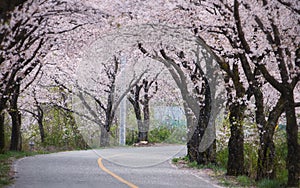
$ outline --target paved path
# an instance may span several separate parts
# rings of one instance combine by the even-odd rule
[[[63,152],[24,158],[16,162],[15,169],[17,171],[15,184],[9,187],[24,188],[82,188],[86,187],[108,188],[124,188],[122,187],[141,188],[178,188],[210,188],[215,186],[200,178],[193,175],[188,171],[177,169],[170,164],[170,158],[184,155],[186,151],[185,146],[163,146],[157,147],[153,147],[148,147],[130,148],[126,147],[97,150],[79,151]]]

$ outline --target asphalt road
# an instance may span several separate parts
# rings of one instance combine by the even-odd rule
[[[121,188],[125,187],[138,188],[169,188],[210,188],[215,186],[201,178],[195,176],[189,171],[178,169],[170,164],[170,159],[176,156],[181,156],[185,154],[186,150],[185,146],[164,146],[154,147],[140,147],[136,148],[126,147],[95,150],[65,152],[29,157],[19,160],[15,163],[16,177],[15,184],[9,187],[24,188],[82,188],[86,187],[109,188]]]

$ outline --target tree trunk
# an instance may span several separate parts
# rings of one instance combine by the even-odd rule
[[[256,180],[258,181],[262,179],[274,179],[275,177],[274,158],[275,160],[275,146],[273,140],[273,138],[275,127],[282,110],[278,107],[279,101],[274,108],[269,114],[273,117],[269,117],[267,122],[264,110],[264,102],[263,95],[256,80],[254,81],[255,85],[254,84],[253,90],[255,98],[256,114],[256,123],[258,126],[260,140],[260,144],[258,149],[257,170]],[[277,110],[280,113],[276,113]]]
[[[195,161],[198,163],[199,160],[200,162],[199,155],[200,135],[200,133],[199,126],[196,126],[194,120],[195,119],[191,116],[185,116],[187,117],[188,131],[187,135],[188,133],[187,151],[187,155],[189,159],[191,162]]]
[[[188,129],[188,133],[187,151],[187,155],[189,159],[190,162],[196,161],[198,165],[199,164],[203,164],[205,165],[211,163],[215,163],[216,157],[216,140],[214,140],[212,144],[204,151],[200,151],[199,148],[203,136],[207,126],[207,124],[202,124],[206,122],[201,121],[195,122],[195,118],[190,114],[189,116],[188,111],[189,110],[185,110],[185,112],[187,119]]]
[[[44,113],[41,107],[38,107],[38,114],[37,118],[40,134],[42,144],[43,143],[45,142],[45,134],[44,130],[43,119]]]
[[[109,145],[110,140],[109,137],[109,132],[105,127],[101,126],[100,141],[100,147],[108,147]]]
[[[300,172],[299,174],[300,166],[300,159],[299,155],[300,155],[298,140],[298,128],[295,110],[295,104],[294,100],[293,91],[288,91],[285,96],[286,100],[286,104],[285,108],[287,125],[286,129],[287,133],[287,138],[288,150],[287,159],[288,179],[288,186],[293,187],[299,187],[299,182]]]
[[[211,163],[215,163],[216,157],[216,140],[214,139],[215,140],[211,143],[206,143],[210,141],[206,140],[203,139],[208,139],[204,137],[205,132],[208,131],[209,120],[211,115],[211,105],[212,105],[210,88],[207,80],[208,79],[204,78],[205,84],[203,84],[203,89],[205,96],[204,103],[204,107],[200,108],[198,123],[200,140],[199,145],[200,146],[201,143],[205,143],[207,144],[204,144],[208,146],[204,151],[201,151],[199,147],[199,154],[197,161],[198,164],[203,164],[205,165]]]
[[[19,151],[21,151],[22,147],[21,149],[21,115],[19,111],[18,110],[14,110],[10,112],[9,113],[11,117],[12,123],[11,141],[10,146],[10,150]]]
[[[148,94],[145,94],[144,104],[143,108],[144,118],[142,131],[140,131],[139,130],[139,134],[141,132],[141,139],[138,141],[148,141],[148,135],[150,120],[149,102]]]
[[[131,91],[131,92],[134,96],[133,98],[129,96],[128,99],[132,105],[133,105],[136,118],[138,127],[138,142],[143,141],[148,141],[149,119],[149,100],[146,92],[145,96],[144,94],[144,99],[143,106],[144,104],[143,110],[144,116],[144,120],[142,120],[142,115],[140,105],[140,92],[143,87],[145,87],[144,84],[142,85],[136,85],[134,90]],[[145,92],[149,91],[145,88],[144,88]]]
[[[133,105],[136,119],[138,127],[138,142],[145,140],[145,136],[143,131],[143,127],[144,127],[142,119],[141,111],[139,103],[139,91],[140,90],[136,89],[135,94],[135,98],[133,99],[130,97],[128,98],[131,104]],[[137,86],[136,86],[137,88],[139,87]]]
[[[10,108],[9,113],[11,117],[12,123],[11,141],[10,146],[10,150],[20,151],[22,149],[21,146],[21,114],[18,108],[18,100],[20,89],[20,85],[16,85],[16,87],[15,87],[10,100]]]
[[[266,132],[260,133],[260,146],[258,150],[258,157],[257,166],[258,164],[257,171],[257,175],[256,180],[258,181],[264,179],[274,179],[276,174],[275,167],[274,168],[275,152],[275,146],[273,140],[273,132],[268,129],[265,129]]]
[[[5,132],[4,125],[5,115],[3,111],[0,111],[0,154],[3,153],[4,153],[5,143],[5,135],[4,130]]]
[[[256,101],[260,103],[261,105],[256,104],[257,109],[256,114],[256,123],[261,126],[258,127],[259,131],[260,139],[260,146],[258,150],[257,173],[256,179],[257,181],[263,179],[274,179],[276,176],[276,171],[274,162],[275,160],[275,145],[273,141],[273,139],[275,128],[279,118],[283,112],[284,110],[284,101],[282,96],[281,96],[276,105],[270,113],[269,114],[267,122],[266,119],[262,105],[263,105],[263,98],[258,96],[258,92],[255,93]],[[260,98],[260,100],[257,99]]]
[[[38,122],[40,134],[41,142],[44,143],[45,141],[45,135],[43,123],[43,120],[40,120],[39,118]]]
[[[242,122],[244,118],[244,108],[239,104],[235,103],[231,105],[230,110],[229,121],[230,119],[230,130],[231,134],[228,145],[228,152],[229,152],[227,168],[227,175],[231,175],[235,176],[242,175],[244,172],[244,138],[243,127]]]

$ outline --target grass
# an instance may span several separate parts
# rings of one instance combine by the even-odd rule
[[[257,187],[260,188],[277,188],[284,187],[284,184],[278,180],[271,180],[266,179],[262,180],[257,183]]]
[[[11,184],[13,181],[13,172],[11,168],[12,165],[15,160],[23,157],[36,155],[39,154],[45,154],[45,152],[21,152],[13,151],[9,151],[2,154],[0,154],[0,187]]]
[[[255,181],[249,177],[244,175],[243,176],[239,176],[236,178],[239,185],[243,186],[244,187],[249,187],[255,185]]]

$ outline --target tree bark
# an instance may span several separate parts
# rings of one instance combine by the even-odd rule
[[[187,155],[189,159],[189,161],[193,162],[194,161],[200,161],[198,157],[199,155],[199,148],[198,150],[200,143],[200,137],[199,132],[200,134],[199,126],[196,125],[195,120],[195,119],[192,114],[189,113],[189,109],[186,104],[184,106],[187,122],[188,132],[187,139],[188,137],[187,148]]]
[[[144,101],[143,109],[144,119],[142,131],[138,131],[141,132],[141,140],[139,141],[148,141],[148,134],[150,123],[150,116],[149,103],[148,90],[145,90]]]
[[[140,92],[143,85],[136,85],[135,87],[131,92],[133,95],[133,97],[129,96],[128,98],[129,102],[133,105],[134,110],[137,123],[138,127],[138,142],[143,141],[144,141],[148,140],[147,135],[143,134],[145,133],[144,128],[144,123],[142,119],[142,115],[140,105]]]
[[[21,114],[18,108],[18,100],[20,89],[20,85],[16,85],[16,86],[12,94],[10,101],[10,108],[9,113],[11,117],[12,123],[11,141],[10,146],[10,150],[19,151],[21,151]]]
[[[109,145],[110,140],[109,135],[109,131],[103,126],[101,126],[100,141],[100,147],[108,147]]]
[[[203,90],[205,98],[204,101],[204,106],[200,110],[198,122],[199,131],[200,139],[201,142],[206,142],[206,140],[204,140],[204,136],[205,132],[206,131],[209,124],[209,120],[211,115],[212,101],[212,99],[210,87],[207,79],[203,77],[204,81],[202,88],[202,92]],[[204,151],[200,151],[200,147],[198,150],[199,150],[199,154],[197,162],[198,164],[202,164],[215,163],[216,157],[216,140],[214,139],[213,143]]]
[[[266,129],[265,132],[261,133],[260,134],[260,145],[258,151],[258,159],[257,163],[258,167],[257,168],[257,175],[256,180],[258,181],[264,179],[274,179],[276,174],[275,167],[274,169],[275,151],[275,146],[273,140],[273,132],[269,130],[271,129]]]
[[[260,103],[261,105],[257,104],[256,105],[257,109],[256,114],[256,123],[261,126],[258,127],[260,135],[260,145],[258,150],[257,173],[256,179],[257,181],[263,179],[274,179],[276,176],[276,171],[274,162],[275,160],[275,145],[273,139],[275,128],[279,118],[283,112],[284,108],[284,101],[282,95],[280,98],[277,102],[277,103],[271,112],[269,114],[267,122],[265,117],[263,107],[262,108],[263,102],[263,97],[260,97],[256,91],[255,95],[257,103]]]
[[[19,151],[21,151],[21,115],[19,111],[17,110],[15,111],[9,112],[10,116],[11,116],[12,124],[11,141],[10,146],[10,150]]]
[[[41,107],[39,105],[38,109],[37,120],[39,128],[41,140],[42,143],[46,142],[45,141],[45,133],[44,129],[43,120],[44,113]]]
[[[300,155],[298,139],[298,128],[295,110],[294,106],[295,106],[294,96],[292,90],[287,89],[286,96],[285,94],[286,104],[285,108],[287,124],[286,130],[287,132],[287,137],[288,151],[287,158],[288,180],[288,186],[293,187],[299,187],[299,182],[300,172],[299,174],[300,166],[300,159],[299,155]]]
[[[230,130],[231,134],[228,145],[229,156],[228,157],[227,171],[227,175],[231,175],[236,176],[244,174],[244,138],[243,127],[242,123],[244,118],[244,107],[239,104],[233,103],[230,108],[230,113],[229,117],[230,125]]]

